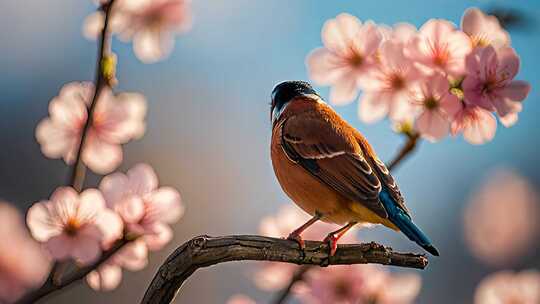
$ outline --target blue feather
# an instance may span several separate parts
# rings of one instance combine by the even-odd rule
[[[427,251],[435,256],[439,256],[439,252],[437,250],[432,244],[428,237],[413,223],[411,217],[403,210],[402,210],[390,195],[386,189],[383,189],[379,195],[381,201],[388,214],[390,221],[394,224],[411,240],[415,242],[422,247]]]

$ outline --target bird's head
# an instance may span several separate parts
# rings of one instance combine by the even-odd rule
[[[271,111],[271,119],[273,124],[276,120],[277,121],[283,111],[289,103],[293,101],[296,97],[308,95],[318,95],[309,83],[304,81],[285,81],[275,86],[272,92]]]

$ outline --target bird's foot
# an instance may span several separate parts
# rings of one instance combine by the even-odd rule
[[[287,237],[287,240],[291,240],[296,242],[296,244],[297,242],[301,251],[302,249],[302,252],[305,248],[305,243],[303,239],[299,233],[293,232]]]
[[[337,250],[337,243],[339,239],[339,235],[338,237],[335,233],[331,233],[327,235],[323,241],[324,243],[328,243],[329,249],[329,256],[331,257],[335,255]]]

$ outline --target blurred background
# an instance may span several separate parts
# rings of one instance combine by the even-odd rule
[[[540,183],[540,119],[539,33],[540,1],[419,1],[314,1],[194,0],[193,4],[194,28],[178,38],[170,59],[147,66],[136,59],[130,45],[114,40],[113,49],[118,56],[118,90],[142,92],[148,99],[147,133],[142,139],[128,144],[124,151],[125,160],[120,170],[126,170],[138,162],[147,162],[155,168],[162,184],[173,186],[180,191],[187,208],[185,216],[174,227],[174,240],[163,250],[150,255],[150,264],[143,271],[125,274],[122,284],[114,292],[94,292],[84,284],[78,284],[44,303],[70,303],[76,298],[78,303],[134,303],[139,301],[157,268],[174,248],[196,235],[256,234],[262,217],[276,213],[280,206],[290,203],[274,177],[269,154],[270,129],[269,114],[270,93],[274,85],[282,80],[301,79],[308,80],[304,60],[309,51],[321,45],[320,31],[324,22],[342,12],[347,12],[363,20],[371,19],[378,23],[410,22],[418,27],[430,18],[445,18],[457,23],[466,8],[476,6],[486,10],[510,11],[508,28],[513,46],[521,57],[522,67],[517,79],[530,81],[532,88],[517,125],[509,129],[499,126],[496,137],[492,142],[479,146],[470,145],[461,138],[448,138],[436,144],[422,142],[417,152],[398,168],[395,175],[419,226],[428,233],[442,254],[441,258],[431,258],[429,267],[421,272],[423,284],[418,303],[471,303],[475,287],[484,276],[501,268],[480,263],[468,250],[463,235],[463,211],[470,197],[496,168],[509,168],[526,179],[538,191]],[[65,82],[93,80],[96,50],[95,42],[86,40],[81,34],[82,21],[96,8],[91,1],[41,0],[5,0],[0,3],[0,72],[0,197],[25,210],[34,202],[49,197],[52,190],[66,182],[68,169],[62,160],[49,160],[43,156],[34,137],[36,124],[47,115],[48,104]],[[254,271],[255,263],[228,263],[199,271],[186,283],[175,303],[224,303],[233,293],[246,293],[264,303],[273,295],[256,290],[249,277]],[[362,124],[357,117],[357,103],[335,109],[367,137],[383,160],[390,160],[403,143],[403,138],[392,132],[388,120],[372,125]],[[403,236],[381,227],[360,231],[360,240],[377,241],[403,251],[422,252]],[[540,268],[539,244],[533,243],[525,256],[505,268],[518,269]],[[96,186],[100,178],[91,175],[85,185]],[[324,98],[328,96],[328,88],[316,88]]]

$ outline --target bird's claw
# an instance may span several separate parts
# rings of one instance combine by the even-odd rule
[[[300,234],[296,233],[292,232],[294,233],[289,234],[289,235],[287,238],[287,240],[291,240],[296,242],[299,245],[300,249],[300,250],[304,251],[305,247],[305,243]]]
[[[329,256],[331,257],[335,255],[337,250],[337,243],[339,238],[334,234],[332,233],[328,235],[327,235],[323,241],[324,243],[328,243],[329,249]]]

